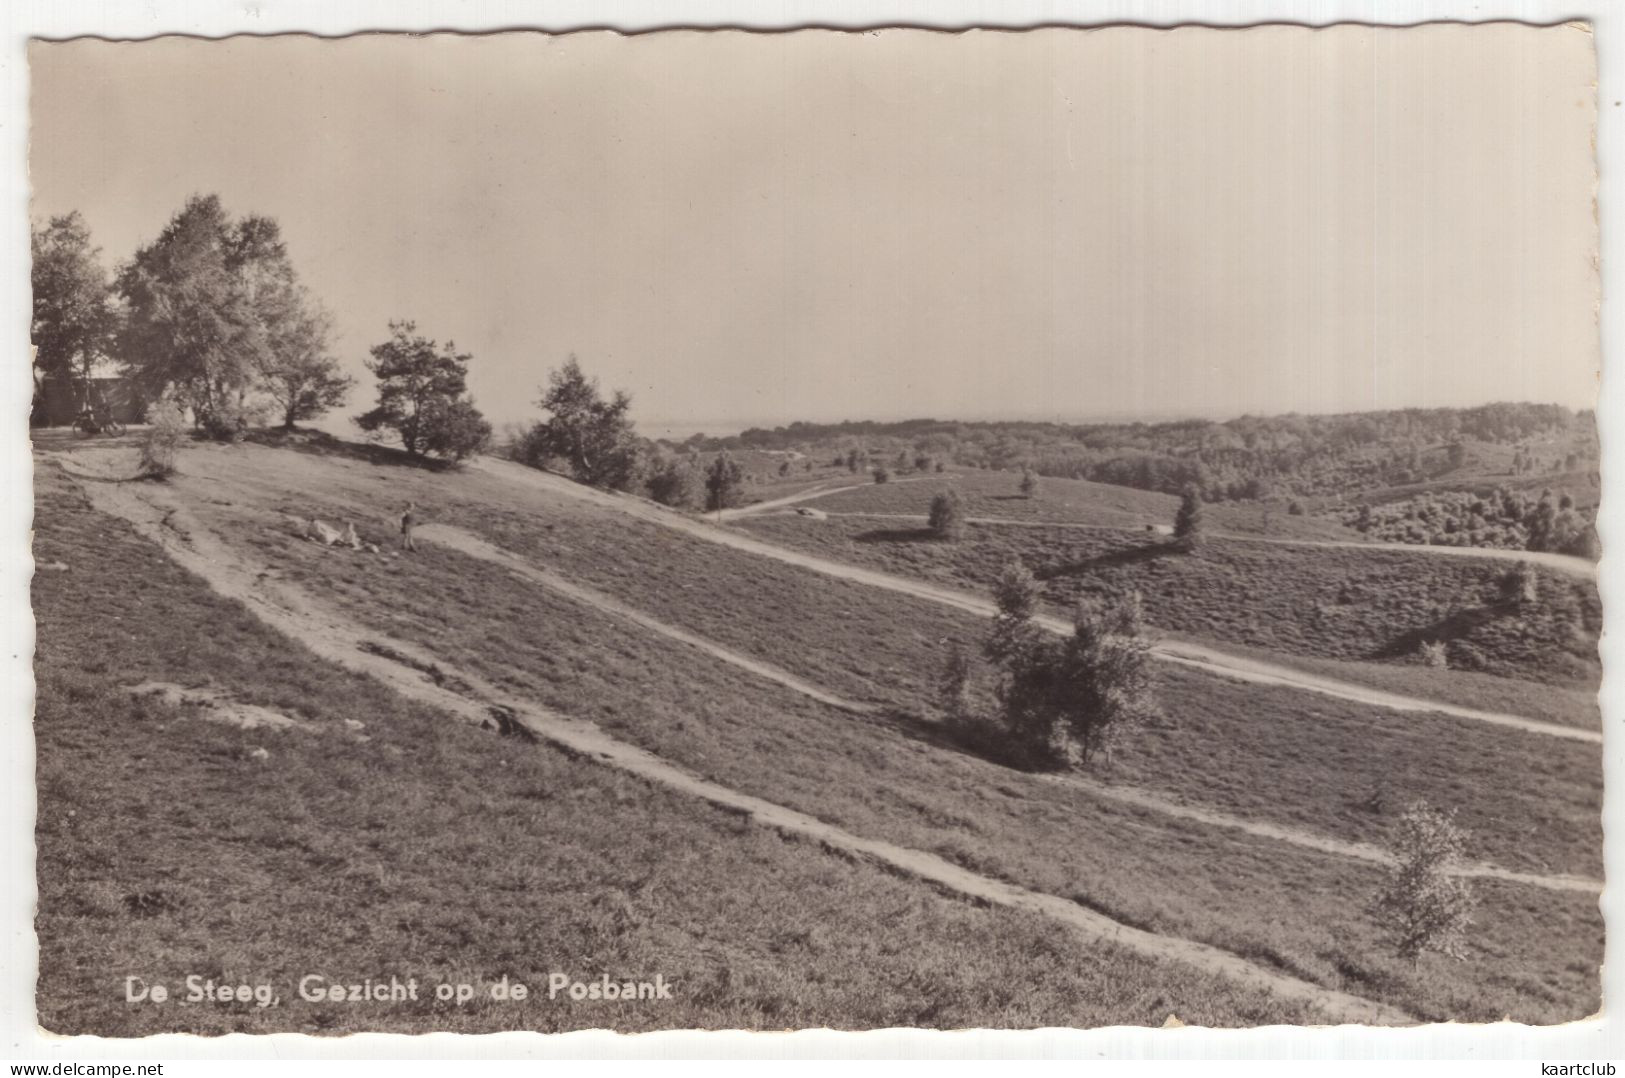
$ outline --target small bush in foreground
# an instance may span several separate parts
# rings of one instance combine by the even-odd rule
[[[1398,956],[1417,966],[1422,955],[1432,950],[1459,960],[1465,959],[1466,930],[1472,923],[1471,912],[1477,901],[1463,878],[1448,874],[1451,866],[1461,858],[1465,835],[1450,818],[1421,801],[1412,804],[1399,819],[1388,848],[1395,862],[1384,887],[1373,901],[1372,912],[1389,936]]]

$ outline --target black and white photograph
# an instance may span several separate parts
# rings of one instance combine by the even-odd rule
[[[1152,1029],[1581,1023],[1603,1012],[1603,774],[1598,112],[1597,40],[1586,22],[1412,25],[794,29],[35,38],[27,47],[35,822],[36,1024],[50,1036],[661,1031]]]

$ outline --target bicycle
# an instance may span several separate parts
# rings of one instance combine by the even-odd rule
[[[123,435],[128,428],[111,416],[98,416],[92,409],[85,409],[74,420],[72,426],[73,431],[82,437],[87,437],[105,433],[111,436]]]

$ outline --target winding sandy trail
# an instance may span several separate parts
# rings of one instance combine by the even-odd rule
[[[597,490],[542,471],[506,461],[482,457],[469,465],[505,479],[615,510],[710,541],[842,579],[921,598],[981,616],[991,617],[997,610],[990,600],[941,586],[815,556],[696,519],[634,497]],[[1291,688],[1398,711],[1466,719],[1559,738],[1601,744],[1601,732],[1401,695],[1231,654],[1204,645],[1163,641],[1153,650],[1156,657],[1243,682]],[[1064,635],[1073,631],[1069,622],[1045,614],[1034,620],[1050,631]]]
[[[614,739],[595,726],[511,697],[465,670],[452,671],[469,694],[452,691],[405,662],[377,653],[380,644],[413,664],[439,663],[408,644],[388,638],[331,610],[300,589],[268,576],[266,570],[218,540],[194,518],[173,491],[150,484],[91,482],[77,484],[97,510],[128,521],[138,533],[156,543],[173,561],[203,579],[215,592],[238,601],[269,626],[343,666],[369,675],[402,694],[479,725],[490,725],[494,707],[501,708],[534,737],[641,778],[741,814],[765,826],[876,862],[973,899],[1042,914],[1089,938],[1114,943],[1155,959],[1172,961],[1319,1008],[1329,1021],[1368,1024],[1412,1024],[1415,1018],[1400,1009],[1264,968],[1211,945],[1134,928],[1069,900],[977,874],[933,854],[859,836],[811,816],[692,775],[653,754]]]
[[[710,519],[726,522],[790,507],[806,501],[824,497],[855,489],[861,489],[869,485],[869,481],[832,480],[805,489],[799,492],[765,501],[705,514]],[[925,481],[928,477],[900,478],[892,481],[899,484]]]
[[[1555,553],[1479,547],[1281,538],[1212,531],[1205,531],[1207,536],[1232,542],[1306,548],[1342,549],[1461,557],[1535,564],[1568,575],[1595,580],[1598,566],[1583,558]],[[1099,531],[1127,534],[1145,534],[1141,530],[1128,527],[1070,521],[1048,521],[966,516],[967,524],[984,526]],[[919,523],[929,522],[927,515],[852,511],[826,511],[827,516],[834,518],[874,519]],[[759,515],[771,509],[782,509],[796,503],[794,498],[749,507],[750,512],[739,515]],[[820,496],[839,492],[831,490],[819,492]]]
[[[845,699],[773,665],[759,661],[653,617],[604,593],[574,582],[553,571],[542,568],[463,529],[443,524],[425,524],[415,530],[415,537],[443,544],[470,556],[502,566],[517,577],[549,589],[600,611],[619,617],[658,634],[685,644],[764,679],[777,683],[820,702],[854,713],[872,713],[878,710],[875,706]]]

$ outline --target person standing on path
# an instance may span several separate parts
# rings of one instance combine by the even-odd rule
[[[400,520],[402,539],[402,550],[407,551],[416,551],[412,533],[416,522],[416,507],[415,502],[409,502]]]

